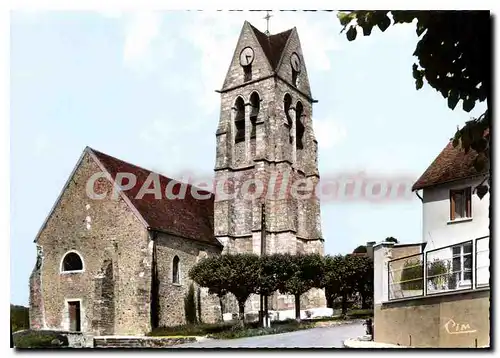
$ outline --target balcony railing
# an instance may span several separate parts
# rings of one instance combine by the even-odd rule
[[[421,253],[392,260],[388,262],[388,299],[391,300],[412,297],[424,296],[447,292],[480,288],[489,286],[489,236],[475,239]]]
[[[397,299],[407,297],[411,297],[422,296],[424,293],[424,287],[423,283],[424,273],[423,269],[424,255],[422,253],[392,260],[388,262],[389,282],[389,299]]]

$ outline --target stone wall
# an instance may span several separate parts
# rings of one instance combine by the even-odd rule
[[[193,337],[94,337],[94,348],[163,348],[181,344],[195,342],[197,338]]]
[[[479,291],[459,292],[391,302],[375,305],[374,316],[374,341],[384,343],[397,344],[402,346],[447,348],[476,347],[486,346],[490,344],[490,317],[489,313],[490,301],[490,289]]]
[[[197,309],[199,320],[201,315],[201,321],[207,323],[212,323],[221,319],[219,300],[213,295],[209,295],[206,288],[200,288],[198,296],[198,287],[190,280],[188,275],[189,269],[195,265],[200,259],[220,254],[220,248],[184,238],[180,238],[175,236],[163,233],[157,233],[155,253],[158,279],[158,293],[159,305],[158,309],[159,321],[159,326],[170,326],[181,325],[186,323],[184,299],[188,292],[190,286],[192,283],[196,293],[196,305],[201,308]],[[174,283],[172,270],[173,266],[173,260],[176,255],[179,259],[179,283]]]
[[[150,286],[151,257],[148,234],[143,225],[121,198],[117,200],[111,199],[109,194],[104,200],[90,199],[86,193],[86,184],[91,175],[101,170],[89,154],[85,153],[82,158],[60,199],[41,231],[37,243],[43,252],[43,257],[33,271],[30,284],[30,314],[32,327],[65,330],[69,330],[69,321],[67,304],[68,300],[80,300],[81,308],[81,331],[97,334],[131,334],[144,333],[150,330],[149,296]],[[67,273],[60,273],[62,259],[69,250],[77,251],[83,260],[84,268],[83,272]],[[108,180],[101,179],[96,182],[95,190],[99,193],[111,193],[112,187]]]

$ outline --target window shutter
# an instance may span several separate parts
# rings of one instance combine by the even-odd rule
[[[470,187],[466,189],[466,216],[468,217],[472,217],[471,212],[471,189]]]
[[[452,191],[450,191],[450,220],[454,220],[455,218],[455,201],[454,192]]]

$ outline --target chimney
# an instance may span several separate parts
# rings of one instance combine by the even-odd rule
[[[367,242],[366,246],[367,250],[367,255],[373,260],[374,249],[373,246],[377,243],[374,241],[370,241],[372,242]]]

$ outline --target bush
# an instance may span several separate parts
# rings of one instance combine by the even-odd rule
[[[401,275],[401,289],[406,290],[423,290],[423,263],[418,258],[414,260],[409,260],[405,262]]]
[[[277,334],[282,333],[290,332],[314,327],[313,323],[302,322],[298,322],[294,320],[278,322],[273,322],[271,327],[264,328],[262,327],[258,327],[258,325],[254,328],[247,325],[243,328],[236,325],[233,329],[212,334],[209,335],[210,338],[221,339],[232,339],[265,335]]]
[[[60,348],[68,346],[68,341],[67,337],[57,332],[51,331],[39,331],[30,330],[26,331],[23,331],[13,335],[14,343],[15,347],[20,349],[29,348]],[[61,344],[57,343],[58,344],[52,342],[56,340],[60,341]]]
[[[357,310],[353,310],[348,313],[348,318],[355,319],[355,318],[359,319],[364,318],[368,318],[373,317],[373,309],[359,309]]]
[[[193,284],[191,283],[189,287],[188,291],[184,299],[184,303],[185,317],[188,324],[196,324],[197,322],[197,309],[195,299],[195,292]]]
[[[445,262],[438,259],[433,260],[435,261],[428,263],[427,272],[428,281],[431,282],[432,286],[437,290],[441,289],[445,287],[450,284],[453,285],[449,280],[453,278],[453,274],[447,274],[450,270],[450,264]]]
[[[208,334],[221,332],[225,330],[229,330],[236,323],[232,322],[218,322],[220,323],[208,324],[190,324],[168,327],[160,327],[155,329],[147,335],[149,336],[204,336]]]
[[[29,315],[29,308],[22,306],[14,305],[10,304],[10,311],[11,315],[10,320],[13,332],[30,328]]]

